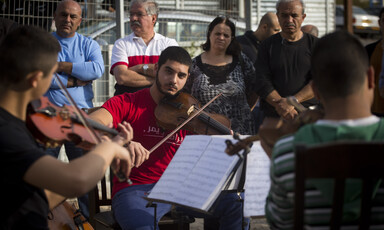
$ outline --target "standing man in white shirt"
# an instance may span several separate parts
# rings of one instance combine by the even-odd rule
[[[158,16],[159,11],[158,4],[152,0],[133,0],[130,4],[130,25],[133,32],[127,36],[116,41],[112,50],[111,67],[110,72],[114,75],[117,82],[115,86],[115,96],[127,92],[134,92],[152,85],[155,79],[154,68],[154,64],[157,63],[159,56],[164,49],[170,46],[178,46],[177,42],[173,39],[168,38],[155,32],[154,29]]]

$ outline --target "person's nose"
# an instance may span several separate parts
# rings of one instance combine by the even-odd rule
[[[65,18],[66,23],[67,22],[70,22],[71,20],[71,16],[69,15],[68,14]]]
[[[171,74],[169,79],[170,83],[172,83],[174,86],[176,84],[178,76],[177,73],[173,73],[175,74]]]
[[[290,14],[287,18],[288,22],[291,23],[293,22],[293,18]]]

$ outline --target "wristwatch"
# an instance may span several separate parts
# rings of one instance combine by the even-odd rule
[[[148,64],[146,64],[142,66],[144,75],[146,75],[147,71],[149,67]]]

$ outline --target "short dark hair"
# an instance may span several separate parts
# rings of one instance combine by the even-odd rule
[[[158,61],[158,69],[167,61],[169,60],[178,62],[187,66],[188,66],[188,71],[189,73],[192,63],[192,62],[191,58],[189,54],[184,48],[177,46],[172,46],[168,47],[162,51]]]
[[[367,71],[369,68],[369,62],[367,52],[356,36],[344,31],[338,31],[322,37],[316,45],[313,52],[311,63],[312,67],[313,81],[320,95],[325,99],[340,98],[345,97],[354,93],[362,86],[365,80]]]
[[[235,38],[236,34],[236,29],[235,25],[230,19],[230,18],[223,16],[218,16],[209,24],[207,32],[207,38],[206,42],[202,45],[202,49],[205,51],[209,51],[211,47],[211,43],[209,38],[211,34],[211,33],[216,25],[223,23],[228,26],[231,30],[232,35],[231,33],[232,38],[231,42],[226,51],[226,54],[233,55],[239,55],[241,50],[240,44],[239,44]]]
[[[49,72],[57,62],[57,56],[61,49],[60,45],[55,37],[54,37],[49,33],[39,28],[31,26],[21,26],[9,33],[4,39],[0,45],[0,83],[3,86],[15,85],[23,81],[28,74],[35,71],[42,71],[45,77]]]

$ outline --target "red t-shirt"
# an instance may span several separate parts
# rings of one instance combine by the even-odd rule
[[[166,136],[170,131],[163,132],[156,123],[154,112],[157,105],[151,97],[149,88],[148,88],[132,93],[126,93],[113,97],[104,103],[103,107],[109,111],[113,118],[113,122],[114,128],[123,121],[129,122],[133,128],[134,132],[134,136],[133,140],[142,144],[145,148],[149,150]],[[160,178],[166,168],[172,159],[176,151],[182,142],[184,138],[190,132],[183,130],[179,130],[152,153],[150,155],[149,159],[142,164],[139,168],[133,168],[129,177],[133,183],[132,185],[156,183]],[[113,187],[112,196],[121,189],[130,186],[127,182],[119,182],[115,176],[113,183]]]

